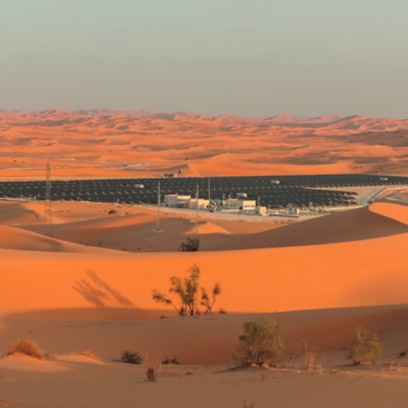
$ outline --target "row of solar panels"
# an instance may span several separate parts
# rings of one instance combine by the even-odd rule
[[[264,205],[273,208],[280,208],[292,205],[298,207],[341,205],[350,205],[355,204],[355,193],[351,192],[352,187],[363,186],[380,186],[408,184],[408,177],[346,174],[348,175],[281,176],[223,177],[201,178],[171,178],[113,179],[57,181],[51,181],[51,200],[84,200],[94,202],[106,202],[141,203],[153,204],[157,202],[158,183],[160,183],[161,201],[168,194],[190,195],[194,197],[199,187],[199,198],[224,199],[230,197],[234,198],[239,193],[247,193],[249,199],[256,199],[260,205]],[[0,197],[4,196],[13,198],[20,197],[29,197],[40,200],[45,199],[45,181],[27,181],[25,182],[0,182]],[[328,188],[339,187],[344,191],[333,191]]]

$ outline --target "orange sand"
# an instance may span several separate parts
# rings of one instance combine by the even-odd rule
[[[200,176],[266,174],[295,174],[369,172],[407,174],[408,132],[408,121],[387,118],[373,119],[356,116],[343,118],[334,116],[323,119],[301,119],[285,115],[270,119],[254,119],[229,116],[209,117],[192,114],[155,114],[144,112],[89,111],[73,112],[61,110],[52,110],[41,112],[0,112],[0,145],[1,149],[0,170],[2,177],[15,178],[44,177],[46,161],[52,162],[53,177],[141,177],[161,175],[180,170],[184,176]]]
[[[0,346],[5,354],[9,343],[28,336],[37,339],[48,355],[42,362],[18,355],[0,358],[1,383],[0,405],[46,407],[134,406],[179,408],[183,406],[233,408],[253,404],[257,407],[341,407],[346,406],[403,407],[407,398],[408,279],[407,275],[408,211],[405,192],[384,193],[382,198],[390,201],[306,221],[286,223],[271,218],[258,222],[200,217],[198,228],[188,212],[163,212],[160,232],[155,231],[155,209],[118,205],[115,214],[108,214],[113,205],[81,202],[53,203],[53,232],[44,224],[44,203],[0,202]],[[0,171],[3,178],[43,178],[45,162],[52,161],[52,177],[143,177],[181,170],[183,175],[278,174],[363,172],[407,174],[408,121],[330,116],[314,119],[301,119],[284,115],[266,120],[222,116],[213,118],[190,114],[152,114],[144,112],[72,112],[55,110],[35,113],[0,112]],[[272,313],[282,326],[288,357],[282,370],[224,370],[234,364],[242,323],[255,317],[247,313]],[[152,301],[152,289],[167,291],[171,275],[183,276],[194,263],[202,269],[202,284],[208,288],[218,281],[223,289],[217,305],[229,313],[188,318],[174,318],[171,310]],[[373,368],[352,368],[345,354],[357,324],[376,331],[385,343],[385,352],[380,365]],[[141,368],[117,362],[125,349],[139,351],[145,362]],[[194,253],[180,253],[179,243],[198,232],[201,251]],[[305,349],[315,351],[322,370],[308,372],[305,360]],[[156,368],[158,383],[145,383],[146,366]],[[162,358],[176,356],[182,364],[178,367],[161,367]]]

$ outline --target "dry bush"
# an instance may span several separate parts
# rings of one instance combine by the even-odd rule
[[[162,360],[161,364],[164,365],[178,365],[180,364],[177,358],[175,357],[172,358],[166,357]]]
[[[19,340],[11,344],[8,349],[8,355],[23,354],[34,358],[41,359],[44,357],[44,352],[38,344],[37,342],[29,338],[25,339]]]
[[[253,364],[261,366],[265,365],[274,366],[282,362],[284,355],[283,351],[284,347],[280,326],[275,320],[263,316],[254,321],[249,321],[244,323],[244,334],[239,337],[240,343],[239,352],[241,362],[245,365],[251,365]]]
[[[359,326],[356,330],[351,346],[349,350],[349,358],[352,359],[355,364],[367,363],[371,363],[377,361],[381,356],[383,351],[384,345],[379,338],[377,334],[369,331],[360,327]]]
[[[136,364],[140,364],[142,363],[142,359],[140,355],[136,352],[128,351],[130,350],[126,350],[122,353],[121,360],[121,361],[125,363]]]
[[[307,371],[310,373],[316,373],[321,375],[325,372],[324,371],[322,360],[318,361],[315,349],[309,350],[307,343],[305,341],[305,350],[304,359]]]
[[[180,246],[180,250],[183,252],[194,252],[199,250],[200,242],[201,241],[197,238],[194,238],[188,237],[186,241],[187,242],[182,242]]]

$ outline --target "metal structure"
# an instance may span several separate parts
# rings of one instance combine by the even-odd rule
[[[143,204],[158,205],[158,182],[160,182],[160,192],[161,198],[167,194],[188,195],[194,198],[199,184],[200,200],[210,196],[212,202],[222,200],[226,197],[237,197],[238,193],[245,192],[248,199],[259,200],[258,205],[274,209],[284,209],[289,207],[304,208],[327,206],[349,206],[356,205],[357,194],[354,188],[364,186],[376,189],[385,188],[389,186],[408,186],[408,177],[361,174],[334,174],[329,175],[313,175],[283,176],[275,175],[266,176],[218,177],[211,177],[210,186],[208,177],[202,178],[197,177],[185,178],[143,178],[111,179],[73,180],[52,180],[52,200],[101,202],[110,203]],[[48,195],[51,199],[51,184],[46,189],[45,180],[40,181],[0,181],[0,197],[33,200],[45,200],[45,189],[49,190]]]
[[[44,221],[46,226],[48,226],[48,234],[51,238],[53,235],[53,229],[52,210],[52,206],[51,187],[52,189],[51,180],[51,167],[50,163],[47,163],[46,168],[46,175],[45,190],[44,213]]]
[[[156,227],[155,231],[158,232],[164,231],[160,228],[160,208],[161,204],[160,187],[160,182],[158,182],[157,191],[157,212]]]

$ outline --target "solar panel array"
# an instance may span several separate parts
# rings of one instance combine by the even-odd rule
[[[355,200],[356,196],[353,187],[369,186],[408,185],[408,177],[358,174],[341,174],[337,175],[257,176],[233,177],[211,177],[210,182],[208,178],[165,178],[121,179],[103,179],[56,181],[51,181],[51,200],[69,200],[112,203],[116,202],[132,204],[157,204],[157,189],[160,181],[161,200],[167,194],[190,195],[195,198],[198,185],[200,198],[208,198],[209,194],[208,189],[210,185],[211,200],[219,200],[229,198],[234,198],[240,193],[247,193],[248,199],[256,199],[261,205],[273,208],[324,206],[344,206],[356,204]],[[45,200],[45,181],[24,181],[20,182],[0,182],[0,197],[19,198],[27,198],[39,200]]]

